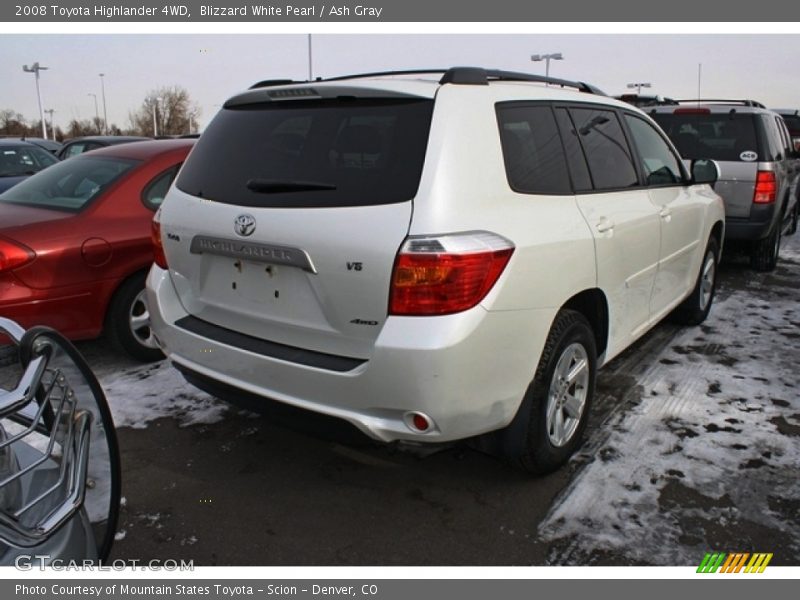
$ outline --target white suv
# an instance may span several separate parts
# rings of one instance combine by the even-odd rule
[[[487,434],[508,457],[532,472],[546,472],[563,463],[578,446],[593,394],[596,371],[671,312],[687,323],[700,323],[710,310],[724,229],[724,205],[710,187],[718,172],[713,162],[696,163],[688,176],[674,147],[649,117],[630,105],[605,97],[589,85],[516,73],[461,67],[444,71],[371,74],[308,82],[263,82],[229,100],[200,138],[153,222],[157,259],[147,281],[153,331],[167,356],[192,384],[233,402],[280,402],[343,419],[380,441],[441,442]]]

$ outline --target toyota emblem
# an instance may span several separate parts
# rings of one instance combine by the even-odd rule
[[[239,236],[246,237],[252,235],[255,230],[256,224],[255,218],[249,214],[242,214],[235,219],[234,226],[234,230]]]

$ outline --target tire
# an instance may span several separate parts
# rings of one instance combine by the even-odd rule
[[[755,242],[750,255],[750,261],[751,265],[756,271],[767,272],[774,270],[777,265],[780,247],[782,228],[780,220],[767,237]]]
[[[142,362],[153,362],[164,358],[149,327],[149,313],[144,297],[146,273],[138,273],[124,282],[116,292],[109,307],[106,324],[106,332],[109,339],[117,349]]]
[[[673,312],[671,320],[683,325],[697,325],[703,322],[708,316],[715,295],[719,260],[719,252],[718,245],[715,239],[711,238],[708,243],[698,275],[695,286],[690,295]]]
[[[552,326],[540,358],[536,373],[529,387],[514,421],[503,431],[502,448],[506,458],[530,473],[540,475],[554,471],[568,460],[580,445],[587,421],[595,386],[596,366],[596,346],[594,333],[589,323],[581,313],[566,309],[559,312]],[[576,373],[575,380],[569,385],[559,378],[575,370],[579,362],[584,362],[584,368]]]
[[[797,231],[798,225],[798,221],[800,218],[800,199],[799,197],[793,209],[790,227],[787,231],[785,235],[794,235]]]

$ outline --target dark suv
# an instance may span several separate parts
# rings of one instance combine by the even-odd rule
[[[800,151],[800,110],[796,109],[773,109],[782,116],[792,139],[792,141],[796,150]]]
[[[779,254],[781,235],[796,232],[798,217],[798,176],[800,172],[800,153],[796,150],[783,118],[779,114],[752,100],[680,100],[678,106],[660,106],[647,110],[673,141],[684,159],[712,158],[719,164],[722,173],[714,189],[724,198],[726,211],[726,239],[747,242],[752,266],[757,270],[769,271],[775,268]]]

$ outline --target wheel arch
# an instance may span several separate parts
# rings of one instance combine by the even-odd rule
[[[142,275],[146,276],[150,269],[150,264],[148,264],[131,271],[125,276],[119,279],[113,290],[109,295],[106,303],[105,303],[103,319],[103,333],[107,332],[109,324],[110,312],[111,307],[123,286],[135,277]]]
[[[598,288],[590,288],[582,291],[572,296],[562,305],[561,309],[570,309],[580,313],[586,318],[590,325],[594,334],[599,365],[603,362],[598,358],[603,356],[608,346],[609,328],[609,310],[608,301],[604,292]]]

